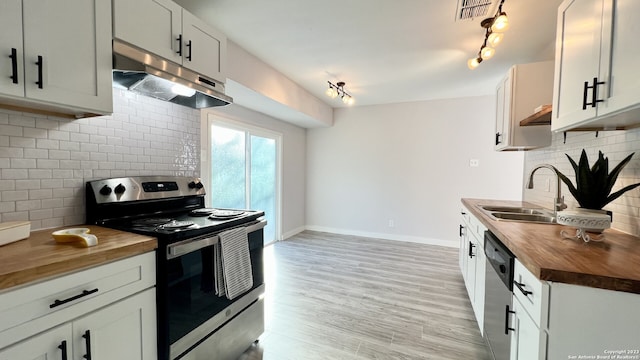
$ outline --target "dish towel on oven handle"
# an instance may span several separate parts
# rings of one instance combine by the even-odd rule
[[[222,278],[224,283],[222,287],[227,298],[231,300],[249,290],[253,287],[253,276],[252,272],[247,233],[245,227],[241,227],[223,232],[219,234],[219,241],[221,266],[223,275]]]

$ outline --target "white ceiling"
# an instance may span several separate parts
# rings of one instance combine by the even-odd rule
[[[511,26],[493,58],[484,62],[474,71],[467,69],[466,61],[476,55],[484,38],[484,29],[479,25],[483,17],[472,20],[455,21],[457,0],[181,0],[176,0],[179,4],[225,33],[229,39],[276,69],[332,107],[345,107],[340,100],[326,97],[327,81],[345,81],[345,90],[354,97],[356,106],[493,94],[498,81],[513,64],[553,59],[555,48],[556,10],[561,0],[506,0],[502,8],[508,15]]]

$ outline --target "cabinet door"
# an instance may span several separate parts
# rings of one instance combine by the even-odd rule
[[[495,135],[495,144],[494,149],[498,150],[507,147],[510,142],[509,126],[511,110],[511,70],[508,75],[501,80],[497,88]]]
[[[66,324],[41,333],[15,345],[11,346],[0,351],[0,360],[50,360],[71,359],[72,349],[72,328],[70,324]]]
[[[184,38],[183,49],[183,65],[201,74],[212,78],[221,82],[226,82],[226,45],[227,43],[225,35],[207,24],[187,11],[183,11],[183,34]]]
[[[593,78],[599,76],[600,42],[602,26],[602,15],[603,1],[611,0],[567,0],[560,5],[558,12],[556,48],[556,65],[554,83],[554,98],[552,118],[552,130],[563,128],[587,119],[593,118],[596,114],[596,108],[589,106],[583,110],[583,102],[591,102],[592,90],[585,88],[585,82],[592,84]]]
[[[468,245],[467,238],[468,228],[462,218],[459,227],[459,237],[460,241],[459,246],[459,266],[464,279],[466,279],[467,259],[468,259],[467,254]]]
[[[111,9],[109,0],[23,0],[26,97],[106,113],[112,112],[111,58]]]
[[[476,262],[474,294],[474,300],[473,304],[474,312],[481,334],[484,335],[484,309],[486,266],[486,257],[482,248],[478,246],[475,251],[476,255]]]
[[[517,299],[513,299],[513,309],[514,313],[512,317],[512,327],[516,330],[512,333],[511,342],[511,360],[542,360],[546,359],[546,333],[540,330],[526,312],[520,305]]]
[[[475,298],[476,267],[477,259],[477,252],[483,250],[478,247],[474,237],[470,232],[468,232],[467,239],[467,263],[465,283],[470,299],[473,305]]]
[[[22,13],[21,0],[3,0],[0,4],[0,93],[22,97],[24,93],[23,47],[22,18]]]
[[[598,115],[604,115],[637,105],[640,101],[638,97],[640,93],[640,69],[637,62],[640,57],[640,41],[636,38],[640,32],[640,23],[637,18],[640,13],[640,2],[636,0],[618,0],[613,2],[615,6],[608,0],[605,4],[604,19],[605,23],[602,40],[602,53],[599,79],[607,82],[599,88],[598,99],[607,99],[603,102],[598,104]]]
[[[99,310],[73,322],[74,346],[74,358],[81,359],[90,352],[92,360],[111,360],[116,359],[139,360],[157,360],[156,335],[155,289],[150,289]]]
[[[151,52],[175,63],[182,64],[182,57],[179,53],[182,49],[179,43],[183,43],[182,32],[182,8],[171,0],[113,0],[114,22],[113,36],[138,47]]]

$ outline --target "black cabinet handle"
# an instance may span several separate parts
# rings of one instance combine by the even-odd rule
[[[501,143],[500,136],[501,138],[501,133],[497,132],[495,135],[495,145],[497,145]]]
[[[11,55],[8,56],[12,59],[12,75],[9,77],[13,80],[11,81],[15,84],[18,84],[18,79],[17,58],[17,49],[12,47],[11,51]]]
[[[587,101],[588,94],[588,90],[590,87],[587,81],[584,82],[583,91],[583,100],[582,109],[585,110],[586,110],[588,104]]]
[[[38,54],[38,59],[36,63],[35,64],[37,65],[38,69],[38,81],[34,82],[38,85],[39,90],[43,88],[43,57],[39,55]]]
[[[598,97],[598,86],[601,85],[605,84],[605,82],[598,82],[598,78],[596,76],[593,80],[593,82],[592,99],[591,106],[596,108],[596,104],[600,102],[604,102],[604,100],[599,100]]]
[[[515,331],[515,328],[513,328],[509,327],[509,314],[515,314],[515,312],[510,310],[510,306],[508,305],[506,305],[505,314],[505,325],[504,330],[505,328],[505,335],[509,335],[509,331]]]
[[[519,290],[526,296],[533,294],[532,292],[524,289],[524,288],[526,285],[522,283],[520,283],[516,281],[514,281],[514,283]]]
[[[180,34],[176,40],[178,41],[178,50],[175,52],[179,55],[182,56],[182,34]]]
[[[593,85],[590,86],[588,82],[584,82],[583,95],[583,104],[582,109],[585,110],[590,105],[594,109],[599,102],[604,102],[604,100],[599,100],[597,92],[598,90],[598,86],[606,83],[604,82],[599,82],[597,77],[593,77]],[[588,89],[592,89],[591,102],[587,102],[588,94]]]
[[[463,225],[459,225],[459,236],[462,237],[463,235],[464,226]]]
[[[472,258],[476,255],[473,254],[473,249],[475,246],[473,243],[469,242],[469,250],[468,254],[470,258]]]
[[[61,351],[61,358],[62,360],[66,360],[68,359],[67,354],[67,343],[65,339],[64,341],[62,341],[58,347]]]
[[[54,303],[50,304],[50,308],[53,308],[78,299],[89,295],[95,293],[99,291],[98,288],[94,288],[96,289],[88,290],[83,290],[83,292],[79,294],[66,299],[61,300],[55,299]]]
[[[90,330],[86,330],[84,334],[81,336],[85,339],[86,349],[86,354],[84,355],[83,356],[84,359],[91,360],[91,343]]]
[[[187,60],[190,61],[192,60],[192,42],[190,39],[186,45],[188,48],[189,49],[188,54],[186,57]]]

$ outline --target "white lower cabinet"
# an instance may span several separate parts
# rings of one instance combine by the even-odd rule
[[[22,359],[20,360],[53,359],[70,359],[72,347],[71,341],[72,337],[72,328],[71,324],[65,324],[36,335],[20,343],[2,350],[0,350],[0,359],[5,360]]]
[[[149,289],[138,294],[77,319],[36,335],[0,351],[0,360],[9,360],[22,359],[26,360],[45,359],[81,359],[104,360],[122,359],[133,360],[157,360],[156,350],[155,289]]]
[[[463,277],[464,281],[480,331],[484,333],[484,310],[485,268],[486,259],[484,251],[484,234],[485,228],[464,206],[461,211],[460,238],[459,264]]]
[[[520,283],[520,287],[514,287],[512,326],[511,353],[511,360],[580,359],[640,359],[640,343],[638,336],[640,332],[640,295],[636,294],[554,282],[540,281],[532,274],[516,259],[514,274],[514,281]],[[630,357],[615,357],[621,355]]]
[[[155,289],[149,289],[145,291],[83,317],[73,322],[74,359],[110,360],[117,359],[144,360],[157,360],[156,333]]]
[[[511,359],[528,360],[546,360],[546,331],[540,331],[538,326],[524,309],[518,300],[514,298],[513,303],[513,315],[511,324],[513,329],[511,341]]]
[[[62,276],[14,290],[9,289],[0,293],[0,360],[73,359],[111,360],[115,359],[138,360],[157,360],[155,268],[155,255],[151,252]]]

